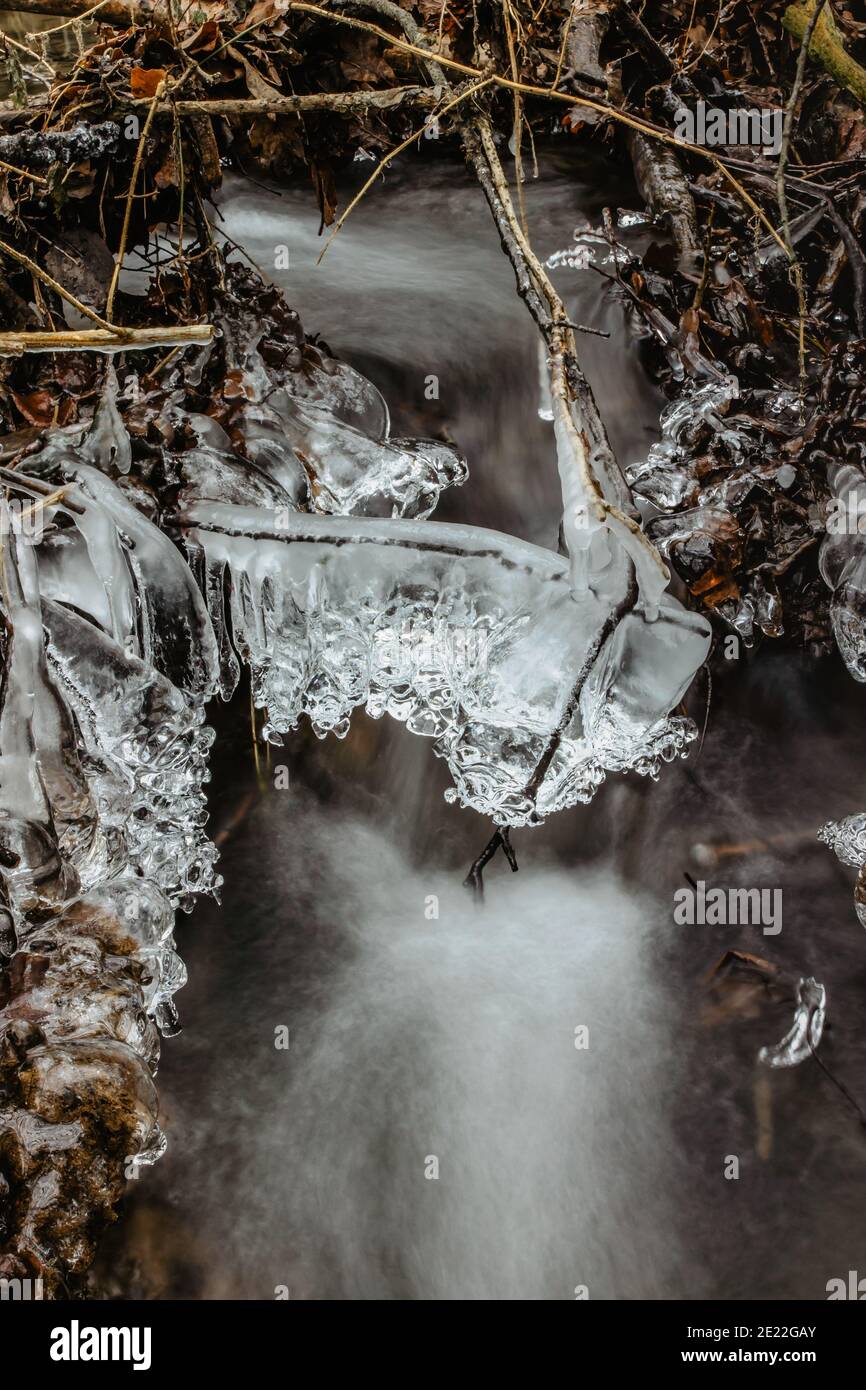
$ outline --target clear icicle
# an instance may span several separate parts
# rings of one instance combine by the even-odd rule
[[[85,496],[111,520],[125,545],[127,562],[134,577],[139,604],[142,638],[140,655],[183,690],[198,699],[206,698],[215,688],[218,663],[216,643],[203,598],[174,544],[130,503],[121,490],[96,468],[79,462],[68,467],[67,474],[77,480]]]

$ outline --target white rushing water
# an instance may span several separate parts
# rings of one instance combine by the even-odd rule
[[[205,1211],[208,1237],[221,1254],[209,1274],[207,1294],[268,1298],[283,1284],[294,1298],[573,1299],[584,1285],[590,1297],[651,1297],[672,1283],[680,1256],[674,1219],[681,1174],[670,1152],[668,1102],[674,1077],[672,1023],[652,951],[653,915],[612,874],[539,867],[496,885],[496,906],[479,911],[452,873],[416,870],[370,821],[319,808],[302,793],[284,804],[283,824],[263,807],[250,828],[261,849],[258,872],[269,893],[259,912],[245,891],[228,903],[239,941],[224,943],[229,959],[204,988],[220,990],[234,978],[233,1013],[245,1022],[249,1046],[238,1052],[229,1018],[190,1044],[215,1058],[206,1087],[199,1081],[184,1098],[180,1134],[190,1127],[194,1152],[211,1135],[205,1162],[196,1164],[192,1223]],[[270,953],[268,980],[241,962],[267,940]],[[289,1048],[274,1046],[279,1028],[289,1028]],[[222,1205],[233,1186],[239,1199]]]

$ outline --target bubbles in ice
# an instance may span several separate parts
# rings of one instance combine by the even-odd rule
[[[857,812],[838,821],[826,823],[818,832],[818,838],[833,850],[842,863],[857,868],[859,872],[854,892],[855,911],[862,926],[866,926],[866,812]]]
[[[859,682],[866,682],[866,534],[860,529],[862,513],[866,502],[866,479],[860,469],[852,464],[831,462],[827,471],[832,497],[828,513],[826,534],[821,546],[819,564],[821,574],[832,593],[830,609],[833,629],[839,651],[851,675]]]
[[[187,543],[203,556],[215,625],[228,624],[237,654],[252,667],[255,702],[267,711],[267,736],[288,731],[306,714],[318,736],[346,733],[353,708],[364,705],[374,718],[387,712],[415,733],[435,739],[434,750],[450,767],[458,800],[502,824],[523,825],[592,796],[608,772],[632,769],[654,776],[663,762],[683,751],[696,732],[689,720],[669,716],[708,650],[708,625],[665,594],[654,622],[636,611],[611,628],[608,600],[589,591],[575,596],[567,561],[549,552],[482,529],[430,523],[298,516],[283,529],[253,510],[202,504],[187,514]],[[222,605],[227,577],[231,594],[228,613]],[[532,780],[544,759],[547,767],[537,787]]]
[[[818,838],[832,849],[843,864],[859,868],[866,860],[866,812],[857,812],[839,821],[826,823],[818,832]]]

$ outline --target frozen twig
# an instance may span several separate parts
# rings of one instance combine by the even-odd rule
[[[178,346],[203,345],[211,341],[215,332],[211,324],[200,323],[191,325],[172,325],[138,328],[110,327],[92,330],[0,332],[0,356],[14,356],[28,352],[86,351],[109,352],[123,350],[154,350]]]
[[[76,514],[84,515],[86,510],[77,503],[64,499],[66,487],[58,489],[53,488],[42,481],[19,473],[13,469],[0,466],[0,479],[9,487],[36,495],[41,501],[45,505],[62,500],[64,508]]]

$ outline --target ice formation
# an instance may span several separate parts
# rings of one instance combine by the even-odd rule
[[[610,622],[628,588],[605,595],[572,592],[568,562],[550,552],[483,529],[418,522],[362,522],[297,515],[281,522],[258,511],[202,502],[185,514],[187,544],[201,555],[214,626],[230,632],[238,655],[252,667],[256,703],[267,711],[267,737],[276,738],[307,715],[316,734],[346,734],[352,710],[363,704],[374,718],[388,712],[415,733],[435,738],[435,750],[449,765],[460,801],[502,824],[521,825],[592,796],[608,770],[653,773],[687,744],[694,731],[688,719],[669,717],[707,651],[706,623],[665,594],[653,623],[637,608]],[[532,790],[533,774],[554,739],[552,761],[538,789]],[[226,694],[238,676],[234,663],[224,673]],[[227,575],[230,579],[228,612],[224,606]]]
[[[736,397],[739,387],[734,377],[699,383],[689,383],[661,414],[661,439],[649,449],[647,458],[628,469],[628,480],[633,490],[663,510],[673,510],[686,504],[695,496],[697,489],[691,460],[696,433],[708,425],[725,446],[731,459],[737,459],[743,452],[744,440],[740,433],[725,424],[722,415]]]
[[[857,812],[837,822],[828,822],[818,831],[818,838],[834,851],[841,862],[859,870],[854,892],[855,908],[860,924],[866,927],[866,812]]]
[[[88,560],[80,538],[95,535],[89,507],[68,550],[71,572],[63,576],[58,533],[50,525],[39,549],[12,528],[4,553],[4,613],[8,634],[0,727],[0,854],[4,888],[2,950],[11,960],[0,980],[1,1093],[0,1152],[14,1181],[16,1224],[13,1273],[73,1272],[89,1263],[94,1220],[113,1205],[129,1167],[150,1162],[164,1149],[152,1076],[158,1056],[158,1029],[174,1031],[177,1019],[171,997],[186,979],[172,939],[175,905],[189,906],[193,892],[216,887],[215,852],[203,834],[209,731],[203,727],[203,707],[89,618],[40,592],[40,550],[48,559],[46,588],[62,592]],[[134,589],[150,581],[146,541],[166,541],[157,528],[137,516],[142,562]],[[99,545],[98,560],[110,563],[118,536],[109,529]],[[115,624],[123,626],[125,588],[117,573]],[[96,1169],[81,1160],[96,1147],[102,1156]]]
[[[525,825],[592,796],[609,771],[635,770],[653,776],[695,736],[690,720],[671,715],[709,649],[709,625],[666,593],[668,575],[662,560],[641,534],[624,480],[613,465],[589,457],[589,445],[573,414],[561,360],[549,363],[550,403],[561,482],[567,559],[482,528],[397,519],[317,517],[284,507],[276,512],[206,500],[188,503],[179,518],[221,650],[220,687],[227,698],[238,681],[239,657],[252,668],[254,699],[266,712],[265,736],[276,741],[306,713],[316,734],[346,734],[352,710],[363,705],[374,718],[388,712],[414,732],[435,739],[434,751],[447,761],[455,786],[450,795],[502,825]]]
[[[819,839],[832,848],[842,863],[859,869],[866,859],[866,813],[860,812],[849,816],[840,821],[826,823],[819,832]]]
[[[859,682],[866,682],[866,478],[856,465],[831,460],[827,469],[827,477],[832,495],[819,560],[821,574],[832,593],[830,612],[837,645],[850,674]],[[827,822],[819,832],[819,838],[834,850],[841,862],[859,870],[854,892],[855,909],[861,925],[866,926],[866,813],[857,812],[837,822]]]
[[[465,462],[449,444],[391,438],[387,406],[369,381],[305,341],[296,318],[284,309],[287,345],[277,369],[262,357],[261,326],[250,320],[223,334],[219,418],[189,409],[182,389],[149,403],[134,378],[121,389],[110,366],[92,422],[53,430],[26,460],[34,487],[63,489],[38,503],[42,526],[30,537],[4,512],[5,677],[0,708],[0,950],[10,959],[0,989],[0,1151],[14,1179],[15,1261],[30,1272],[84,1268],[92,1252],[93,1215],[112,1206],[125,1176],[163,1151],[153,1080],[160,1035],[178,1027],[172,997],[186,977],[172,938],[174,912],[221,883],[207,835],[204,791],[211,738],[203,712],[214,693],[230,699],[246,661],[272,742],[306,715],[317,735],[345,734],[355,707],[400,719],[448,762],[458,800],[504,826],[524,825],[592,796],[609,771],[654,774],[694,738],[694,725],[674,711],[709,649],[709,625],[668,594],[665,562],[642,533],[627,485],[610,459],[595,457],[571,402],[562,360],[550,361],[548,396],[563,494],[565,557],[488,530],[428,521],[442,488],[465,480]],[[186,377],[194,386],[214,349],[208,344]],[[68,1212],[50,1197],[63,1191]]]
[[[790,1029],[778,1044],[761,1048],[758,1054],[758,1060],[769,1067],[776,1069],[793,1067],[808,1059],[820,1043],[825,1022],[827,1005],[825,988],[813,978],[800,978],[797,990],[797,999],[794,1021]]]
[[[858,681],[866,682],[866,533],[866,479],[860,469],[852,464],[833,462],[828,465],[828,481],[834,500],[833,511],[840,521],[831,528],[829,523],[820,553],[820,568],[822,576],[832,593],[831,618],[838,648],[851,675]]]

